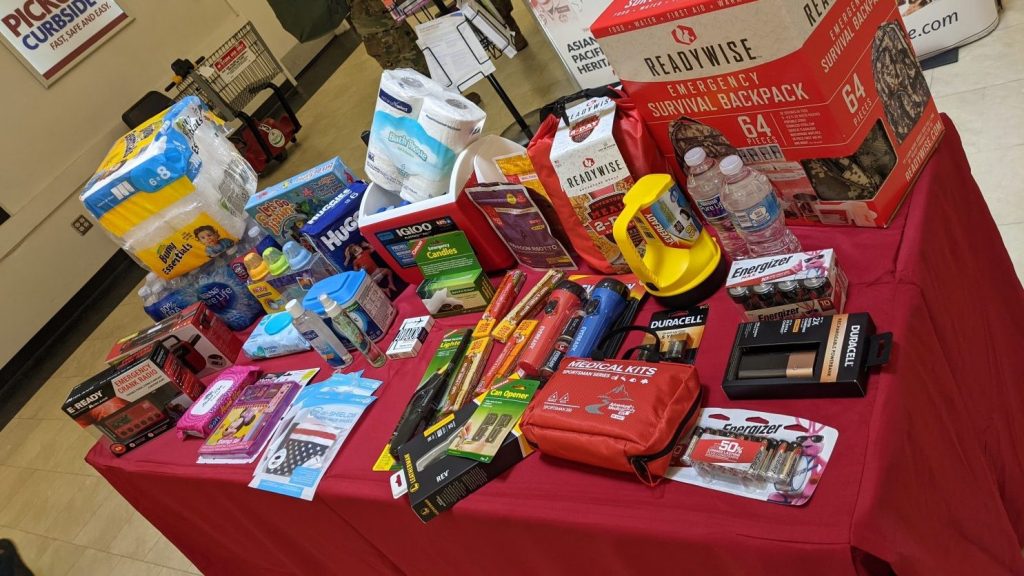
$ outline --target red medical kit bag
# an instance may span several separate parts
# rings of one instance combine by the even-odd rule
[[[645,328],[625,327],[610,332],[603,340],[622,330],[640,330],[655,336],[655,344],[639,348],[644,360],[604,359],[603,354],[595,353],[594,358],[567,358],[534,398],[524,414],[520,426],[526,438],[544,454],[604,468],[634,473],[648,485],[655,485],[666,472],[674,447],[696,423],[700,412],[702,391],[696,369],[690,365],[659,362],[660,342],[654,332]]]

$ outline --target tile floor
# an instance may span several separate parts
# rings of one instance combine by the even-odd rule
[[[145,575],[171,576],[197,572],[188,560],[84,463],[83,456],[95,440],[59,411],[59,405],[71,387],[98,370],[113,338],[149,324],[135,295],[129,296],[60,368],[0,433],[0,537],[11,538],[38,576]],[[1020,186],[1024,179],[1024,13],[1024,0],[1008,0],[1002,24],[991,36],[961,50],[959,63],[926,72],[940,109],[951,116],[959,128],[973,168],[1020,275],[1024,274],[1024,206]],[[267,175],[271,181],[313,165],[338,154],[360,170],[365,151],[358,134],[369,126],[379,69],[360,47],[300,112],[306,128],[279,175]],[[520,8],[517,12],[532,47],[515,59],[498,61],[498,75],[513,100],[525,113],[574,88],[538,29]],[[476,89],[483,97],[490,131],[500,132],[513,121],[491,88],[483,82]]]

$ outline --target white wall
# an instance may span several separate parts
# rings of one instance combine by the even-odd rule
[[[144,0],[120,0],[121,7],[135,19],[46,90],[7,49],[0,49],[0,110],[5,110],[0,150],[0,203],[13,217],[0,226],[0,301],[5,302],[5,318],[0,331],[0,366],[6,363],[99,268],[117,249],[97,226],[82,238],[70,227],[73,219],[84,212],[77,200],[78,188],[87,180],[114,140],[126,130],[119,116],[149,89],[161,89],[169,81],[171,61],[178,57],[194,58],[217,47],[242,20],[225,0],[176,0],[167,3]]]

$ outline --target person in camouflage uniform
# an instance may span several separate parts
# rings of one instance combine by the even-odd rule
[[[396,22],[381,0],[351,0],[351,21],[358,35],[362,38],[368,54],[376,60],[383,69],[412,68],[429,77],[427,65],[424,56],[416,44],[416,34],[407,21]],[[511,0],[490,0],[495,8],[516,34],[516,48],[520,50],[526,47],[526,42],[511,15],[512,9]]]

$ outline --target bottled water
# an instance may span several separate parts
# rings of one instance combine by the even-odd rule
[[[729,212],[735,228],[746,242],[752,257],[759,257],[797,252],[801,250],[799,242],[786,226],[780,203],[770,182],[766,176],[751,168],[745,166],[739,156],[731,155],[722,160],[719,167],[726,180],[726,190],[722,197],[722,203]]]
[[[707,157],[705,150],[699,146],[686,152],[684,159],[688,169],[687,190],[710,226],[714,228],[722,246],[731,259],[735,260],[749,257],[749,251],[745,242],[735,229],[729,213],[722,204],[721,196],[725,190],[725,177],[717,168],[716,159]]]
[[[176,278],[169,281],[164,281],[152,272],[147,275],[144,285],[138,293],[143,302],[144,310],[153,320],[158,322],[181,311],[198,300],[193,287],[184,282],[182,278]]]

